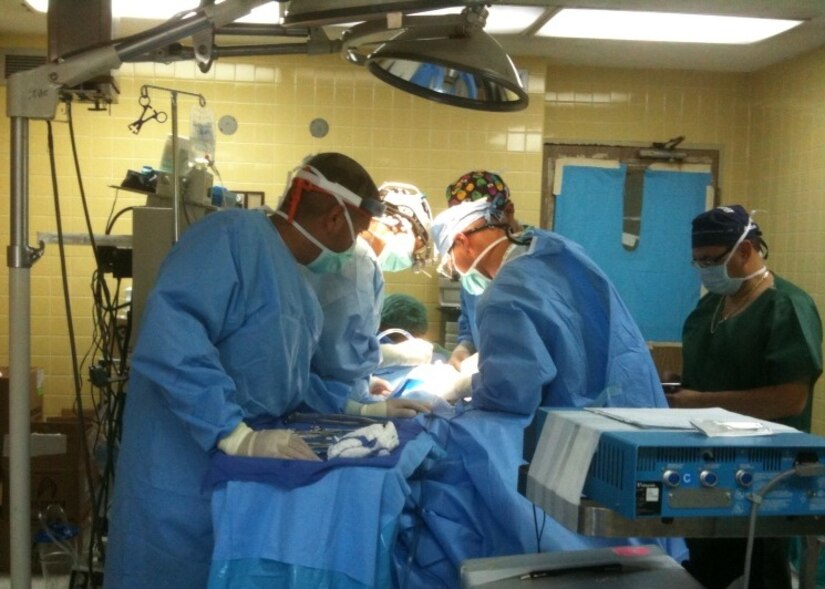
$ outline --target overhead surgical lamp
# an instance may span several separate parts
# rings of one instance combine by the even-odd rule
[[[430,100],[459,107],[490,111],[514,111],[524,109],[528,103],[528,97],[520,81],[516,68],[501,46],[486,32],[479,29],[468,35],[449,37],[432,36],[424,29],[411,28],[398,34],[368,55],[365,62],[367,69],[377,77],[392,86]]]
[[[386,15],[386,20],[372,20],[356,25],[344,32],[342,39],[344,57],[350,62],[364,66],[379,79],[397,88],[424,98],[449,105],[480,110],[501,112],[521,110],[528,105],[528,97],[513,63],[501,46],[483,29],[488,11],[481,5],[468,6],[460,15],[427,16],[392,13]]]

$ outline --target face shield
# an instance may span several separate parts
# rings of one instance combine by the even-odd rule
[[[286,189],[281,198],[279,206],[289,194],[298,191],[298,197],[291,198],[289,211],[287,212],[289,220],[293,220],[300,200],[299,195],[305,191],[319,192],[333,196],[340,202],[360,209],[371,217],[379,217],[385,213],[386,207],[384,203],[377,199],[362,198],[341,184],[329,180],[318,170],[312,166],[302,165],[292,170],[287,177]]]
[[[411,253],[413,271],[419,271],[433,260],[433,246],[430,234],[430,228],[432,224],[432,214],[426,196],[415,186],[402,183],[385,183],[378,189],[386,208],[386,212],[378,221],[389,228],[391,233],[398,235],[405,234],[411,236],[414,243],[410,249]],[[398,238],[404,240],[404,245],[408,248],[408,238]]]

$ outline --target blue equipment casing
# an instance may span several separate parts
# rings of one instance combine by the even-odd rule
[[[602,431],[583,488],[584,496],[631,519],[656,518],[747,516],[753,504],[748,495],[758,491],[776,476],[801,463],[819,463],[819,473],[812,476],[790,476],[775,486],[765,497],[759,508],[760,516],[804,516],[825,515],[825,438],[800,432],[748,437],[709,437],[701,432],[653,429],[640,429],[632,431]],[[527,435],[526,457],[533,455],[528,445],[539,438]],[[541,416],[534,425],[541,429],[546,413],[540,409]]]

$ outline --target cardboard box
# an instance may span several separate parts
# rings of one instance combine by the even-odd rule
[[[44,376],[44,372],[42,368],[32,367],[30,374],[29,398],[31,414],[33,421],[40,421],[39,417],[42,413],[42,395]],[[0,369],[0,433],[7,433],[9,430],[9,367],[2,366]]]
[[[671,375],[678,375],[681,380],[682,368],[682,343],[650,343],[649,347],[660,378],[664,381],[671,381]]]

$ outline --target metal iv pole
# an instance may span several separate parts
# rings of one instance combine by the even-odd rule
[[[43,244],[36,248],[28,245],[29,190],[28,181],[29,119],[53,120],[62,91],[117,68],[124,62],[142,56],[197,33],[233,22],[269,0],[227,0],[221,4],[202,7],[189,16],[169,21],[150,30],[138,38],[110,46],[85,51],[57,63],[51,63],[9,76],[7,92],[7,116],[11,119],[10,228],[10,244],[7,249],[7,264],[9,268],[9,352],[10,380],[9,393],[10,521],[11,551],[11,589],[27,589],[31,587],[30,466],[30,407],[28,382],[31,365],[30,337],[31,333],[31,267],[43,253]]]

